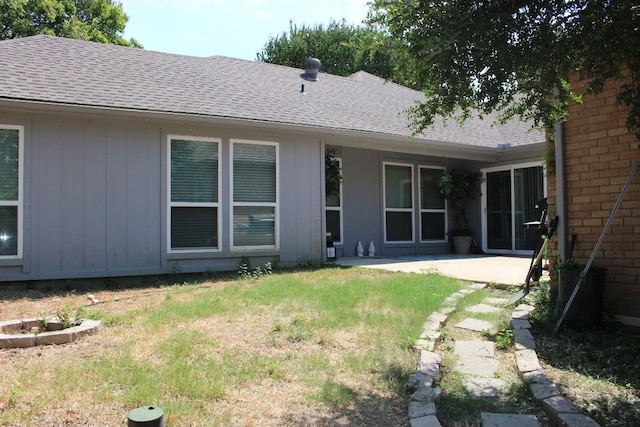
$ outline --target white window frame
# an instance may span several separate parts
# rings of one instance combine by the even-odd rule
[[[409,163],[387,162],[383,162],[383,203],[384,213],[383,217],[384,233],[384,243],[397,244],[408,244],[415,243],[415,234],[416,230],[415,223],[415,178],[414,174],[415,174],[414,164]],[[386,166],[396,166],[407,167],[410,169],[411,183],[411,200],[412,204],[411,208],[387,208],[386,198],[387,200],[386,189]],[[387,239],[387,212],[410,212],[411,214],[412,235],[411,240],[393,241]]]
[[[221,252],[222,244],[221,221],[222,215],[220,206],[221,196],[221,170],[222,142],[221,138],[203,137],[188,135],[171,134],[167,136],[167,222],[166,227],[167,237],[167,250],[169,254],[182,253],[210,253]],[[218,148],[218,170],[217,177],[218,181],[217,202],[172,202],[171,197],[171,140],[180,140],[208,142],[217,144]],[[217,247],[205,248],[179,248],[173,249],[171,246],[171,215],[173,207],[215,207],[217,210]]]
[[[280,170],[279,143],[275,142],[241,139],[230,139],[230,155],[229,157],[230,165],[229,169],[230,173],[230,191],[229,195],[231,203],[231,211],[229,216],[231,251],[250,251],[252,250],[279,249],[280,243],[279,211],[280,191]],[[269,145],[275,147],[275,155],[276,169],[275,180],[276,178],[275,189],[276,193],[275,202],[234,202],[234,172],[233,168],[234,152],[234,148],[237,144],[258,145]],[[274,207],[274,245],[236,246],[234,242],[234,225],[233,221],[235,207]]]
[[[14,125],[0,124],[0,129],[9,130],[18,130],[18,195],[17,200],[0,200],[0,206],[5,207],[17,207],[17,250],[15,255],[0,255],[0,260],[11,259],[22,259],[23,255],[23,231],[24,227],[23,212],[24,168],[24,126],[18,125]]]
[[[419,216],[420,214],[419,221],[420,243],[440,243],[448,241],[448,206],[446,197],[444,201],[444,209],[423,209],[422,204],[422,189],[421,170],[424,169],[444,171],[447,168],[440,166],[419,165],[418,170],[418,190]],[[444,235],[442,239],[432,239],[422,240],[422,213],[443,213],[444,217]]]
[[[339,214],[340,228],[340,232],[341,240],[339,241],[333,240],[334,245],[343,245],[344,236],[343,206],[343,185],[341,180],[339,187],[339,207],[331,206],[327,206],[325,201],[325,211],[337,211]],[[338,165],[341,171],[342,169],[342,159],[338,157],[333,159],[338,162]],[[325,227],[326,225],[326,213],[325,215]],[[326,200],[326,194],[325,197]]]

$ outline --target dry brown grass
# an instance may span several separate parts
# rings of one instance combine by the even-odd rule
[[[282,361],[272,372],[256,381],[250,379],[228,389],[223,396],[212,401],[190,402],[199,412],[195,416],[176,416],[165,409],[167,426],[199,426],[408,426],[406,397],[380,384],[381,373],[364,371],[358,373],[346,368],[341,358],[347,354],[362,357],[375,346],[367,330],[361,325],[348,330],[315,333],[311,338],[298,342],[288,339],[284,333],[277,331],[277,325],[290,325],[299,314],[282,315],[283,307],[220,315],[148,330],[138,322],[148,313],[159,308],[167,299],[187,301],[197,299],[211,287],[227,287],[231,282],[199,283],[190,292],[176,292],[174,287],[73,291],[52,293],[35,290],[20,290],[6,291],[0,304],[0,320],[28,318],[51,314],[66,304],[73,306],[87,305],[88,310],[99,310],[105,317],[117,317],[117,324],[104,327],[96,334],[66,345],[0,350],[3,374],[0,384],[0,410],[5,415],[0,420],[1,426],[121,426],[127,424],[127,414],[134,408],[122,400],[125,391],[109,384],[75,387],[74,382],[90,383],[92,379],[59,378],[55,372],[58,366],[79,364],[102,357],[106,360],[122,357],[122,349],[135,343],[134,361],[152,366],[160,366],[167,362],[158,349],[167,337],[196,330],[207,337],[206,359],[215,361],[232,354],[238,354],[238,364],[247,363],[247,358]],[[348,403],[334,407],[319,405],[310,401],[310,395],[316,393],[310,383],[328,380],[343,385],[356,392]],[[286,368],[292,364],[289,359],[314,361],[314,357],[332,367],[325,371],[310,366],[306,374]],[[93,294],[99,303],[91,306],[88,294]],[[172,407],[180,406],[177,396]]]

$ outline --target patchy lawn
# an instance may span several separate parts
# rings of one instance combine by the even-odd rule
[[[415,367],[418,354],[411,348],[429,314],[440,307],[443,300],[460,287],[459,281],[432,274],[405,274],[363,269],[326,268],[313,271],[286,271],[253,279],[230,277],[182,281],[177,279],[132,283],[114,279],[91,286],[77,282],[40,283],[37,287],[1,290],[0,320],[46,316],[62,308],[85,307],[86,316],[104,321],[101,331],[70,344],[19,349],[0,349],[4,373],[0,382],[0,426],[125,426],[128,413],[137,406],[154,405],[163,408],[168,426],[349,426],[408,426],[406,380]],[[545,323],[543,310],[536,310],[532,320],[539,359],[551,379],[568,398],[603,426],[640,426],[640,337],[608,324],[603,328],[579,333],[563,327],[555,337],[551,333],[554,323]],[[517,388],[515,377],[512,398],[495,404],[495,411],[536,412],[526,387]],[[444,393],[455,398],[455,378],[443,378]],[[481,299],[496,290],[486,290],[473,297]],[[448,410],[445,399],[438,410],[445,416]],[[508,351],[500,363],[514,362]],[[446,425],[477,425],[472,422],[451,422]],[[442,346],[449,345],[446,325]],[[503,376],[516,367],[505,366]],[[93,305],[88,296],[93,295],[99,302]],[[472,406],[466,397],[459,403]]]
[[[99,333],[65,345],[0,350],[4,373],[0,387],[0,426],[82,425],[87,426],[126,425],[128,412],[139,406],[154,405],[163,408],[167,425],[180,426],[408,426],[407,409],[408,398],[404,389],[408,375],[415,369],[417,354],[410,346],[430,313],[440,307],[443,299],[458,289],[459,281],[432,274],[418,275],[359,269],[330,268],[313,271],[285,272],[260,277],[256,280],[235,278],[123,287],[122,282],[110,280],[100,288],[80,288],[78,282],[39,285],[37,289],[4,291],[0,309],[0,320],[49,315],[62,307],[87,305],[85,315],[105,322]],[[89,293],[99,302],[90,304]]]

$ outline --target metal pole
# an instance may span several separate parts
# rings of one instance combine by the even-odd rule
[[[635,162],[631,172],[605,225],[585,267],[580,275],[577,283],[571,295],[564,308],[562,313],[555,326],[553,333],[555,335],[571,306],[574,300],[597,253],[609,229],[617,211],[621,204],[625,194],[633,179],[638,169],[638,162]]]
[[[554,126],[555,132],[555,153],[556,185],[556,215],[563,219],[557,230],[557,236],[556,240],[558,249],[561,259],[567,259],[566,243],[568,239],[568,228],[565,220],[567,217],[567,191],[566,178],[565,139],[564,131],[565,127],[564,123],[558,122]]]

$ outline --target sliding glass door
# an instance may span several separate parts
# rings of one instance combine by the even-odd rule
[[[543,170],[540,164],[519,165],[487,169],[483,171],[486,176],[483,192],[483,227],[485,247],[486,252],[503,253],[529,253],[535,249],[539,234],[531,230],[527,230],[523,227],[523,223],[539,219],[539,211],[535,208],[536,204],[546,196],[546,190]]]

